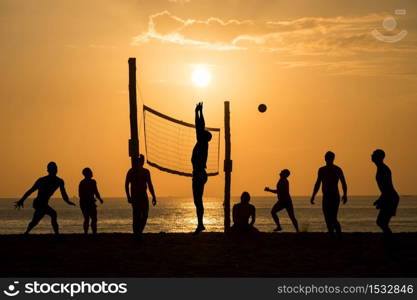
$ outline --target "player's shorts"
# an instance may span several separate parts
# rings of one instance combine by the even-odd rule
[[[381,212],[385,215],[395,216],[396,215],[396,211],[399,203],[399,195],[395,193],[387,195],[381,195],[379,199],[376,202],[376,208],[381,210]]]
[[[47,201],[43,201],[37,198],[35,198],[32,205],[35,210],[47,210],[52,209],[49,205]]]
[[[96,207],[97,206],[94,199],[90,199],[86,200],[80,199],[80,207],[81,209],[86,208],[84,209],[89,209],[93,207]]]
[[[149,209],[149,200],[146,192],[145,194],[139,195],[132,195],[131,202],[132,200],[132,207],[134,207],[136,209],[148,211]]]
[[[46,214],[52,217],[56,217],[57,214],[55,210],[46,203],[38,200],[39,199],[35,199],[33,202],[33,208],[35,209],[35,213],[34,214],[41,218]]]
[[[274,205],[272,208],[272,211],[278,211],[283,209],[292,210],[293,208],[292,200],[290,199],[286,199],[284,200],[278,200]]]
[[[201,170],[203,171],[194,171],[193,174],[192,178],[193,184],[205,184],[207,182],[208,178],[207,174],[205,170]]]
[[[97,205],[96,205],[94,200],[92,201],[80,201],[80,208],[82,212],[84,217],[96,217],[97,215]]]

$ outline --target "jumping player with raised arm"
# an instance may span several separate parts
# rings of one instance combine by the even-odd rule
[[[28,234],[39,222],[43,218],[45,214],[50,216],[53,229],[57,236],[59,233],[59,226],[57,220],[57,212],[48,204],[49,200],[57,189],[59,188],[64,201],[70,205],[76,205],[70,201],[64,186],[64,180],[56,176],[58,169],[55,162],[50,162],[47,166],[48,175],[40,178],[36,181],[32,188],[27,191],[20,200],[15,203],[15,208],[23,208],[24,202],[33,192],[38,191],[37,197],[33,200],[33,208],[35,209],[32,221],[29,224],[24,234]]]
[[[203,221],[204,212],[203,199],[204,187],[207,180],[206,165],[208,154],[208,146],[212,136],[210,132],[205,129],[205,122],[203,114],[203,102],[196,104],[195,113],[195,120],[196,136],[197,142],[193,150],[191,159],[193,168],[192,182],[193,196],[196,209],[198,224],[194,234],[198,234],[205,229]]]

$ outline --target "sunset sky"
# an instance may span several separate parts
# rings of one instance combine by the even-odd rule
[[[0,105],[1,165],[0,197],[20,197],[37,178],[46,174],[46,164],[52,160],[58,162],[59,176],[64,179],[70,196],[76,195],[83,167],[91,166],[103,197],[124,196],[124,177],[130,165],[128,154],[129,125],[128,98],[128,57],[137,57],[138,82],[141,92],[140,102],[185,121],[193,122],[195,103],[204,101],[207,126],[223,128],[223,101],[231,101],[232,156],[233,162],[232,195],[238,195],[245,189],[254,195],[268,195],[262,190],[266,185],[275,186],[280,169],[291,169],[290,184],[292,195],[311,195],[318,168],[324,164],[323,154],[329,149],[336,153],[336,164],[344,169],[350,195],[378,194],[375,179],[375,167],[370,160],[370,153],[377,148],[385,149],[387,156],[386,161],[393,171],[394,183],[400,194],[417,194],[416,174],[417,168],[417,1],[349,0],[338,1],[306,0],[187,0],[128,0],[0,0]],[[191,179],[167,174],[149,167],[158,196],[191,196]],[[193,84],[190,76],[197,66],[204,66],[212,76],[208,87],[199,87]],[[210,179],[206,186],[206,196],[222,196],[224,179],[222,175]],[[380,41],[371,33],[375,29],[387,36],[395,36],[405,29],[408,33],[402,40],[392,43]],[[383,21],[390,16],[397,20],[397,28],[390,32],[383,27]],[[264,114],[257,112],[257,106],[264,102],[269,108]],[[395,15],[395,9],[405,9],[407,14]]]

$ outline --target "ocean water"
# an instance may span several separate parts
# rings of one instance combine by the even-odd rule
[[[148,222],[144,232],[192,232],[196,226],[195,210],[192,198],[168,197],[160,197],[156,208],[151,205]],[[377,211],[372,205],[377,196],[353,196],[348,199],[348,204],[340,206],[339,215],[339,220],[342,226],[342,230],[346,232],[380,232],[375,223]],[[131,209],[125,198],[105,198],[103,205],[98,204],[98,232],[131,232]],[[25,208],[20,210],[14,209],[13,204],[17,199],[8,199],[2,198],[0,202],[0,234],[11,234],[22,233],[25,229],[33,214],[32,199],[26,199]],[[317,197],[315,205],[310,205],[308,197],[293,197],[295,212],[301,231],[320,232],[326,231],[324,220],[321,208],[321,197]],[[394,232],[417,232],[417,196],[402,196],[400,202],[396,217],[392,218],[391,225]],[[68,206],[62,199],[51,199],[50,205],[57,210],[61,233],[82,233],[82,215],[79,207]],[[207,231],[223,232],[223,198],[212,198],[204,198],[205,210],[205,223]],[[270,215],[270,210],[277,199],[270,197],[253,197],[251,201],[256,207],[256,226],[259,230],[267,232],[274,230],[274,223]],[[46,216],[32,232],[35,233],[51,233],[50,217]],[[279,213],[282,227],[284,232],[293,232],[294,230],[285,210]],[[231,201],[233,205],[240,200],[234,196]]]

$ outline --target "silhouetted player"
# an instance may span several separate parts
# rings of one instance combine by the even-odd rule
[[[19,201],[15,202],[15,207],[18,208],[23,207],[24,202],[33,192],[38,191],[37,197],[33,201],[33,207],[35,210],[32,221],[28,225],[28,226],[24,234],[28,234],[39,222],[43,218],[45,214],[51,216],[51,223],[55,234],[59,234],[59,226],[57,220],[57,214],[55,210],[48,205],[49,200],[56,190],[60,187],[61,194],[64,201],[71,205],[76,205],[70,201],[66,192],[64,185],[64,180],[56,176],[58,170],[57,166],[55,162],[50,162],[47,166],[48,175],[40,178],[36,181],[32,188],[27,191]]]
[[[381,193],[380,197],[376,200],[374,204],[376,208],[380,210],[376,221],[377,225],[382,229],[385,235],[391,235],[392,231],[389,227],[389,224],[391,217],[396,215],[396,210],[399,203],[399,196],[393,185],[392,178],[391,170],[383,161],[385,157],[385,153],[382,149],[377,149],[372,153],[371,159],[377,167],[376,179],[379,189]]]
[[[128,201],[132,205],[133,215],[133,232],[137,235],[141,235],[146,225],[149,209],[149,203],[147,191],[148,187],[152,197],[152,203],[155,207],[156,203],[156,199],[150,173],[148,169],[144,168],[144,156],[140,155],[138,159],[138,164],[137,168],[131,168],[128,172],[126,176],[125,189]]]
[[[82,172],[85,178],[80,182],[79,186],[79,190],[80,206],[84,219],[83,225],[84,233],[87,235],[90,221],[91,218],[91,225],[92,233],[95,234],[97,233],[97,211],[95,201],[96,203],[96,197],[103,205],[103,201],[100,195],[98,190],[96,181],[92,178],[93,174],[90,168],[84,168]]]
[[[254,205],[250,204],[250,194],[247,192],[243,192],[241,196],[241,202],[236,204],[233,206],[232,215],[234,224],[231,228],[232,231],[237,232],[256,232],[258,231],[254,226],[256,218],[256,210]],[[250,221],[249,223],[249,219],[251,219]]]
[[[298,225],[295,215],[291,197],[289,191],[289,183],[287,178],[289,177],[290,173],[289,169],[285,169],[280,172],[280,178],[276,186],[276,190],[273,190],[268,187],[264,190],[272,193],[277,194],[278,201],[276,202],[271,211],[272,218],[273,218],[276,224],[274,231],[280,231],[282,230],[277,213],[282,209],[286,209],[289,217],[291,220],[296,231],[299,232]]]
[[[329,150],[325,155],[326,166],[321,167],[318,171],[318,176],[311,199],[311,204],[314,204],[315,197],[321,185],[322,185],[322,190],[323,196],[322,203],[322,207],[328,232],[332,234],[335,232],[339,235],[341,232],[341,226],[337,219],[337,217],[340,201],[340,196],[338,187],[339,179],[342,185],[343,193],[342,199],[344,205],[347,201],[347,186],[342,169],[334,164],[335,154]]]
[[[204,187],[207,180],[206,165],[208,154],[208,144],[212,137],[211,133],[205,129],[205,122],[203,114],[203,103],[197,103],[195,110],[195,123],[197,143],[194,147],[192,155],[192,164],[193,168],[192,185],[194,202],[196,207],[196,211],[198,222],[198,224],[194,234],[197,234],[205,229],[203,222],[204,208],[203,203],[203,199]]]

